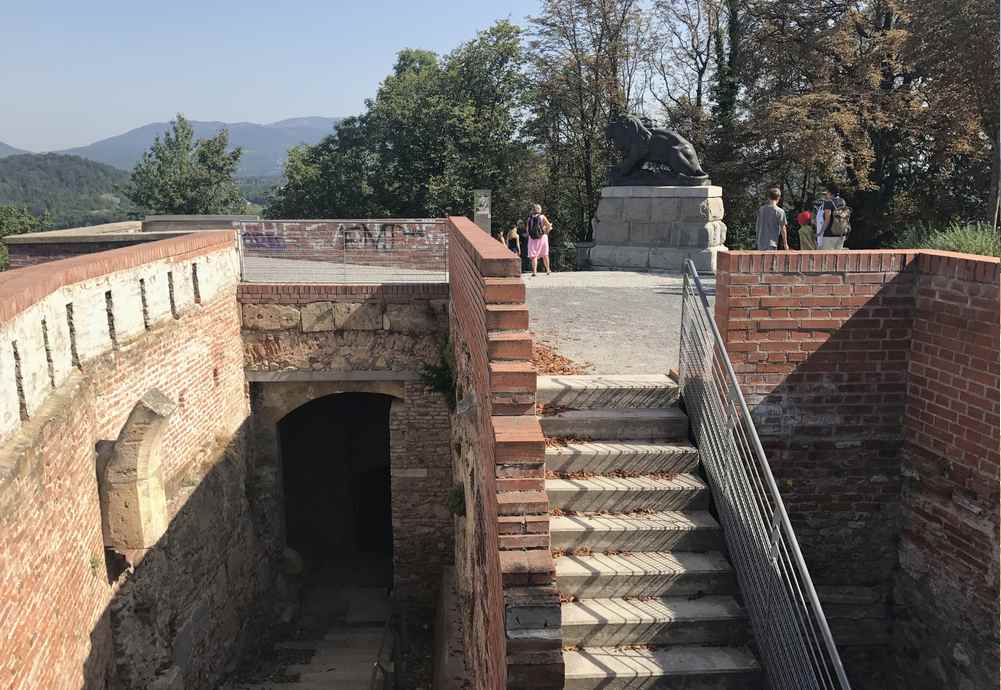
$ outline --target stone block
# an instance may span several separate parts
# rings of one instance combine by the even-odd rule
[[[629,231],[630,223],[619,220],[608,220],[595,218],[593,224],[596,241],[603,243],[613,244],[624,243],[629,240]]]
[[[670,237],[672,224],[669,222],[630,222],[629,239],[630,244],[644,244],[651,245],[664,244],[668,242]]]
[[[675,224],[675,234],[676,242],[672,242],[671,246],[705,248],[714,247],[722,245],[725,239],[725,225],[720,221],[711,221],[709,222],[679,222]]]
[[[652,205],[652,198],[642,197],[640,198],[626,198],[623,211],[623,219],[630,221],[648,221],[651,219]]]
[[[678,211],[678,200],[674,198],[664,197],[652,199],[651,212],[651,219],[654,221],[661,221],[674,219],[677,215]]]
[[[700,210],[703,216],[709,221],[718,221],[724,219],[724,210],[722,198],[711,198],[704,201]]]
[[[609,267],[624,268],[645,269],[649,267],[649,261],[648,257],[651,247],[639,247],[608,245],[598,245],[591,249],[591,264],[596,267]]]
[[[699,221],[704,222],[709,219],[710,210],[707,206],[711,200],[705,199],[686,198],[677,200],[678,203],[677,212],[674,219],[682,221],[695,222]]]
[[[596,218],[600,218],[603,221],[615,221],[624,219],[624,212],[625,200],[620,198],[608,198],[602,197],[599,202],[599,206],[596,213]]]
[[[287,305],[269,304],[244,304],[242,308],[243,314],[243,328],[258,330],[285,330],[299,327],[300,321],[300,312],[296,307]]]
[[[383,328],[382,304],[374,303],[333,303],[333,308],[336,328],[346,330],[378,330]]]
[[[395,332],[418,333],[432,333],[437,331],[439,326],[439,319],[427,303],[416,302],[407,304],[387,304],[386,311],[387,329]]]
[[[305,332],[312,332],[331,331],[336,329],[336,324],[334,304],[330,302],[317,302],[304,305],[301,310],[301,318],[302,330]]]

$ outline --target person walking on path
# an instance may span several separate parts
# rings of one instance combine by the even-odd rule
[[[521,245],[517,226],[513,225],[510,230],[506,234],[506,240],[508,249],[517,255],[521,257]]]
[[[787,234],[787,223],[785,211],[778,205],[782,195],[778,188],[774,187],[767,190],[767,202],[758,209],[756,225],[757,247],[758,251],[768,251],[789,248]]]
[[[528,255],[528,233],[526,223],[523,219],[517,223],[517,232],[519,240],[519,246],[521,261],[521,271],[526,272],[530,269],[530,261]]]
[[[845,241],[850,230],[850,218],[851,210],[845,201],[834,188],[828,188],[824,194],[824,216],[823,231],[819,248],[825,250],[840,250],[844,248]]]
[[[549,246],[548,238],[552,225],[546,216],[542,214],[542,207],[538,204],[534,204],[533,210],[526,223],[528,234],[528,253],[531,263],[532,276],[537,275],[537,268],[538,258],[542,258],[546,274],[550,275]]]
[[[811,251],[817,249],[816,236],[815,228],[812,222],[813,214],[809,211],[801,211],[797,216],[797,222],[799,226],[800,251]]]

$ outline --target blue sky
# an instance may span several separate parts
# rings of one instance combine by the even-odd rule
[[[342,116],[359,112],[392,66],[397,50],[410,46],[445,53],[501,17],[520,23],[539,9],[539,0],[507,0],[503,4],[481,0],[390,0],[386,2],[330,0],[221,2],[182,0],[167,3],[109,0],[10,0],[0,10],[0,141],[36,152],[84,145],[152,121],[163,121],[182,111],[189,119],[266,122],[307,115]]]

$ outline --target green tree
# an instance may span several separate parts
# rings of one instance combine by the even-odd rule
[[[380,85],[375,98],[367,101],[364,114],[340,122],[335,133],[314,146],[302,146],[291,151],[284,167],[285,182],[275,190],[266,213],[269,217],[414,217],[469,213],[473,188],[493,189],[494,216],[507,222],[525,214],[522,171],[530,154],[523,135],[526,82],[520,29],[502,20],[443,58],[428,50],[401,50],[392,72]]]
[[[239,147],[228,152],[228,130],[222,129],[212,138],[195,140],[192,128],[183,115],[178,114],[163,138],[157,137],[151,147],[135,167],[125,191],[128,198],[140,207],[152,212],[179,214],[211,214],[239,212],[246,206],[234,177],[242,152]]]
[[[26,207],[11,205],[0,205],[0,271],[6,270],[8,266],[8,254],[6,246],[1,239],[7,236],[39,231],[43,230],[45,226],[45,217],[40,218],[35,216]]]

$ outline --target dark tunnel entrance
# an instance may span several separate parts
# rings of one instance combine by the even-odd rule
[[[312,578],[321,575],[326,584],[340,583],[385,587],[392,586],[392,544],[389,413],[392,397],[366,393],[342,393],[314,400],[289,413],[279,424],[284,485],[287,544],[301,555]]]

